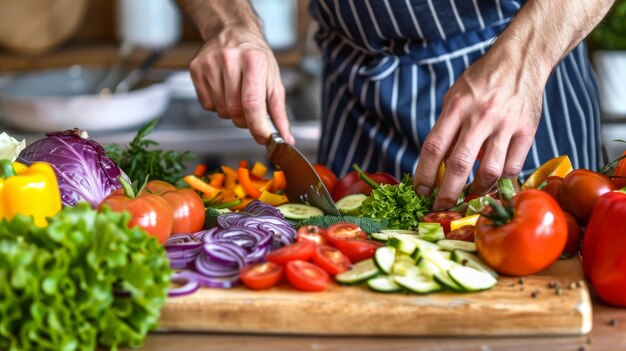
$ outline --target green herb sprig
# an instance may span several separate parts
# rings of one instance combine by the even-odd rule
[[[193,159],[193,155],[188,151],[181,153],[171,150],[163,150],[153,148],[159,144],[157,142],[146,138],[153,130],[159,119],[154,119],[139,130],[134,138],[126,149],[122,149],[118,144],[107,145],[106,150],[107,156],[113,160],[129,177],[132,180],[144,180],[149,174],[150,180],[163,180],[173,184],[178,183],[185,169],[185,162]]]

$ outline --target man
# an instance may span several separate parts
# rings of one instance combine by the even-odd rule
[[[547,160],[561,154],[569,155],[575,167],[596,168],[600,165],[599,110],[595,83],[582,41],[609,10],[614,0],[577,1],[536,0],[311,0],[310,12],[320,25],[317,37],[325,60],[322,131],[319,160],[341,176],[355,161],[367,170],[386,170],[398,176],[415,170],[415,189],[418,194],[432,193],[440,161],[446,161],[446,173],[433,205],[434,211],[452,207],[468,179],[472,181],[472,191],[486,193],[499,178],[527,174]],[[249,128],[257,143],[266,144],[270,132],[267,115],[271,116],[279,132],[289,142],[293,142],[285,110],[284,93],[276,61],[263,36],[261,25],[247,0],[177,0],[195,23],[206,43],[189,66],[200,101],[206,109],[216,110],[222,118],[230,118],[237,127]],[[472,178],[474,164],[480,153],[480,161]]]

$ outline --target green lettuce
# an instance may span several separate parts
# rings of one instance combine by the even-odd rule
[[[32,218],[19,215],[10,220],[0,221],[0,350],[77,350],[94,349],[99,345],[115,349],[119,346],[137,347],[142,344],[148,332],[156,327],[161,309],[166,300],[171,273],[164,248],[153,238],[139,228],[128,229],[129,214],[112,212],[108,208],[96,213],[87,203],[80,203],[75,207],[66,207],[51,219],[48,228],[41,228],[34,225]]]
[[[370,217],[377,220],[386,220],[390,228],[397,229],[416,229],[423,216],[430,211],[432,204],[432,197],[428,196],[418,196],[413,187],[413,179],[409,175],[405,175],[401,182],[395,185],[387,184],[382,184],[377,188],[373,190],[371,195],[363,202],[362,209],[362,216]]]

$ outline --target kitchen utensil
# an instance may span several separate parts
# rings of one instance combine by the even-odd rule
[[[95,91],[98,94],[108,94],[112,93],[120,81],[122,77],[124,71],[129,58],[134,50],[135,46],[129,42],[123,42],[119,49],[118,55],[116,59],[108,72],[106,76],[98,85]]]
[[[72,36],[81,24],[88,5],[88,0],[24,0],[14,1],[6,0],[0,2],[0,45],[20,54],[40,54],[51,50],[64,42]]]
[[[25,131],[40,132],[69,129],[76,127],[90,131],[113,130],[129,128],[143,124],[163,113],[169,102],[169,90],[166,82],[160,82],[125,93],[101,96],[93,93],[98,83],[102,81],[106,74],[106,69],[91,69],[77,66],[65,69],[48,70],[11,76],[0,90],[0,119],[3,123]]]
[[[162,49],[173,45],[180,39],[182,32],[182,24],[180,11],[175,4],[174,0],[117,0],[118,17],[117,28],[119,38],[125,42],[131,42],[139,47],[151,49]]]
[[[157,49],[147,56],[144,60],[139,67],[134,70],[126,77],[120,81],[117,85],[114,90],[116,94],[121,93],[126,93],[131,90],[133,86],[134,86],[144,78],[148,71],[153,65],[162,55],[163,51],[159,49]]]
[[[270,161],[279,168],[284,171],[287,183],[287,187],[285,192],[291,202],[296,202],[308,204],[320,208],[325,214],[339,216],[340,214],[335,205],[330,195],[312,166],[300,152],[293,146],[285,142],[283,138],[276,133],[272,133],[267,148]]]

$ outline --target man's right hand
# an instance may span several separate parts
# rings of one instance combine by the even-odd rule
[[[267,144],[271,132],[268,117],[270,115],[278,131],[287,142],[293,144],[295,141],[290,131],[285,105],[285,90],[280,78],[278,64],[264,37],[261,29],[247,1],[229,0],[229,4],[219,1],[204,2],[200,6],[191,1],[178,1],[198,26],[205,41],[204,45],[190,64],[191,76],[199,99],[204,109],[216,111],[221,118],[230,119],[237,127],[249,129],[258,144]],[[248,18],[243,22],[239,12],[245,13]],[[232,23],[230,16],[240,16]],[[212,27],[211,30],[202,30],[203,27]],[[206,5],[212,8],[201,8]]]

